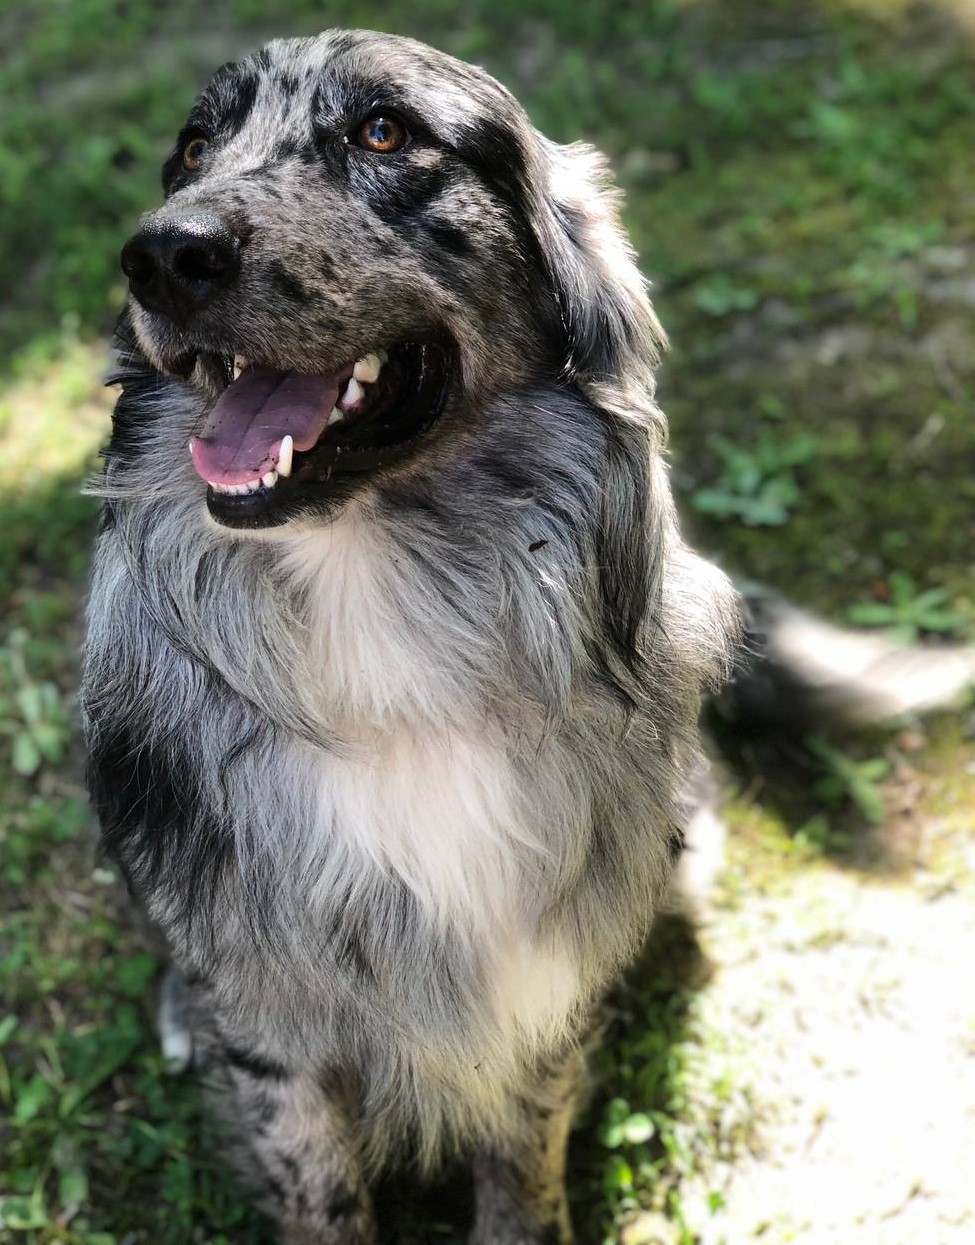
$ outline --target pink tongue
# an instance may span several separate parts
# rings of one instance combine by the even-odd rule
[[[340,382],[339,374],[307,375],[261,368],[253,368],[245,372],[222,393],[210,411],[199,435],[191,438],[190,451],[195,470],[207,482],[229,485],[247,483],[275,468],[282,439],[291,434],[296,451],[309,450],[324,433],[328,419],[337,399]]]

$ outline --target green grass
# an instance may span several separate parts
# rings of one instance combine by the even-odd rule
[[[165,1079],[154,1049],[149,998],[155,965],[131,930],[115,884],[97,865],[83,792],[74,705],[81,603],[95,508],[78,493],[107,425],[109,399],[99,391],[104,336],[123,298],[116,253],[141,212],[158,200],[158,167],[195,91],[211,68],[272,36],[349,23],[411,33],[488,66],[517,91],[542,129],[559,140],[587,136],[609,152],[628,192],[627,218],[674,345],[661,390],[672,421],[675,477],[695,539],[733,567],[828,613],[925,631],[949,618],[957,634],[970,633],[975,607],[971,560],[975,474],[959,470],[975,453],[975,305],[962,286],[975,256],[975,82],[972,39],[944,10],[826,0],[565,4],[563,0],[394,0],[387,4],[285,0],[274,12],[255,0],[220,0],[206,7],[144,0],[10,0],[0,11],[0,239],[0,806],[0,1240],[27,1244],[259,1241],[263,1231],[220,1172],[220,1147],[191,1083]],[[699,977],[643,972],[625,992],[597,1061],[598,1081],[573,1152],[572,1194],[584,1241],[618,1240],[639,1207],[664,1215],[680,1245],[693,1240],[681,1191],[748,1140],[748,1105],[714,1056],[722,1038],[702,1019]],[[810,779],[825,784],[823,810],[787,803],[785,819],[739,799],[732,808],[757,869],[806,867],[819,851],[844,851],[858,803],[876,816],[883,773],[868,750],[847,765],[831,740]],[[961,773],[968,744],[956,732],[935,759],[940,817],[972,807]],[[411,1215],[417,1240],[447,1239],[420,1204]]]

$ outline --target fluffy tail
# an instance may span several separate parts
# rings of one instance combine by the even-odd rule
[[[899,644],[879,634],[844,629],[826,623],[788,603],[759,585],[739,585],[746,605],[747,656],[718,709],[740,726],[795,732],[819,721],[858,726],[880,724],[900,717],[951,706],[975,683],[975,647],[956,645]]]
[[[722,741],[748,735],[801,737],[818,725],[870,726],[950,706],[975,685],[975,647],[894,643],[881,635],[838,628],[813,617],[760,586],[738,584],[746,606],[746,654],[730,686],[712,706],[719,721],[711,721]],[[664,908],[698,924],[708,921],[715,879],[722,863],[727,830],[719,811],[719,787],[710,774],[702,773],[688,791],[685,845]]]

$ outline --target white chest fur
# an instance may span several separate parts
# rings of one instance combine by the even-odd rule
[[[538,937],[532,878],[556,867],[526,824],[516,782],[503,749],[487,739],[474,739],[453,728],[417,734],[402,728],[332,758],[321,773],[319,833],[332,834],[375,867],[399,876],[416,896],[430,920],[470,945],[483,965],[497,1023],[530,1040],[548,1035],[566,1021],[579,987],[578,976],[565,949]]]
[[[552,1036],[571,1012],[579,990],[578,972],[565,948],[538,934],[539,878],[556,876],[563,866],[558,838],[538,824],[540,784],[550,822],[574,820],[579,793],[549,765],[530,791],[512,763],[509,742],[499,724],[487,716],[451,647],[450,620],[361,509],[352,507],[329,528],[298,536],[283,548],[283,565],[303,585],[308,620],[307,678],[313,683],[323,716],[338,736],[338,747],[316,767],[317,836],[322,850],[331,845],[360,855],[364,865],[395,874],[412,890],[430,920],[466,940],[483,963],[497,1024],[529,1041]]]

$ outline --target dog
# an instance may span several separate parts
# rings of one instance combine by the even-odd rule
[[[280,42],[218,72],[197,100],[163,170],[164,205],[145,217],[121,254],[131,293],[118,329],[119,397],[97,490],[104,500],[89,599],[82,696],[91,790],[105,844],[178,970],[166,993],[174,1011],[186,1002],[195,1047],[204,1048],[238,1169],[287,1243],[360,1245],[377,1238],[368,1184],[388,1166],[468,1155],[475,1174],[475,1244],[535,1245],[572,1239],[564,1185],[565,1146],[586,1036],[602,994],[639,950],[698,811],[704,769],[698,721],[703,698],[725,684],[741,645],[739,597],[725,575],[682,542],[664,462],[666,424],[654,398],[654,369],[665,340],[618,217],[618,199],[602,159],[586,145],[558,146],[537,133],[512,95],[486,73],[409,39],[345,30]]]

